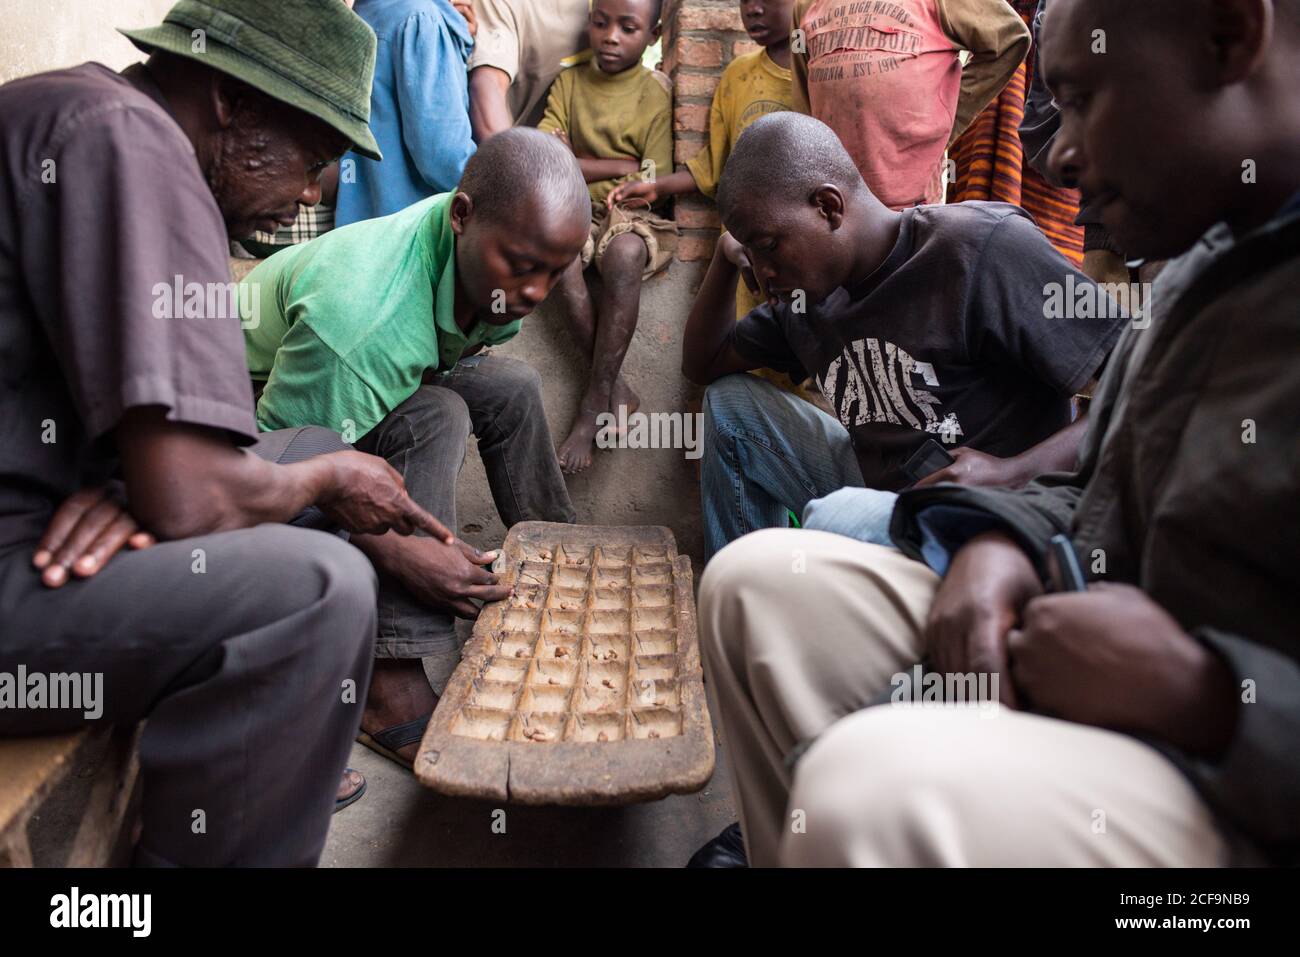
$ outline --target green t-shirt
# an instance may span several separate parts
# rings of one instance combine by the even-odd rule
[[[284,249],[253,269],[244,280],[252,297],[241,290],[240,303],[255,303],[244,316],[246,356],[252,378],[267,381],[257,408],[257,422],[262,431],[317,424],[356,439],[365,435],[419,387],[425,372],[450,370],[470,346],[503,343],[519,332],[520,320],[499,326],[478,322],[467,335],[454,323],[455,244],[449,218],[452,192],[425,199],[395,214],[342,227],[309,242]]]
[[[643,165],[647,160],[654,164],[651,173],[656,176],[666,176],[674,170],[671,122],[672,99],[663,76],[638,65],[614,75],[605,74],[592,61],[564,70],[551,87],[544,116],[538,128],[544,131],[564,130],[575,154],[605,159],[632,159]],[[594,202],[602,203],[615,185],[641,176],[645,169],[624,177],[588,183]]]

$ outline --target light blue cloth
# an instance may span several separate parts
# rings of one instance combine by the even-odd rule
[[[921,552],[925,564],[941,577],[946,575],[952,559],[961,548],[972,539],[987,532],[1004,529],[1003,523],[992,515],[972,507],[940,504],[928,507],[916,517],[922,535]]]
[[[890,524],[898,493],[876,489],[846,487],[822,498],[810,501],[805,507],[801,521],[803,527],[837,534],[872,544],[893,547],[889,533]]]
[[[356,0],[355,11],[376,31],[378,46],[371,100],[370,126],[385,158],[379,163],[348,151],[341,166],[336,226],[388,215],[433,195],[454,190],[474,149],[469,114],[467,60],[474,44],[465,20],[447,0]]]

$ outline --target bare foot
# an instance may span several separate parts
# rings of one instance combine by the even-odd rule
[[[620,407],[626,407],[626,416],[630,416],[639,409],[640,403],[639,397],[631,388],[624,377],[620,374],[616,379],[611,396],[611,411],[618,420],[620,413]]]
[[[356,793],[363,785],[365,780],[361,773],[351,768],[345,768],[342,775],[336,794],[336,801],[342,801]]]
[[[628,417],[641,408],[641,397],[634,392],[621,372],[614,382],[614,388],[610,392],[610,410],[614,415],[615,425],[610,426],[616,436],[622,436],[628,430],[618,425],[619,421],[627,421]],[[620,405],[626,410],[620,420],[619,411]]]
[[[582,472],[591,466],[594,440],[598,430],[597,417],[606,410],[593,410],[583,406],[579,410],[568,436],[558,450],[559,461],[563,472],[570,474]]]

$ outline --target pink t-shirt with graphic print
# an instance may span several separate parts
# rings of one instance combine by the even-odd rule
[[[873,193],[886,205],[895,209],[943,201],[943,157],[954,123],[963,74],[957,48],[943,30],[936,0],[857,0],[813,0],[800,22],[807,51],[807,85],[811,113],[835,130]]]

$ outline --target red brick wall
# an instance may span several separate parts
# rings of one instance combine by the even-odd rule
[[[707,142],[709,113],[712,97],[723,68],[737,55],[758,49],[743,32],[737,0],[664,0],[663,68],[672,80],[674,88],[674,150],[677,170]],[[677,198],[674,215],[681,231],[678,259],[698,260],[711,258],[719,229],[719,222],[713,202],[697,194]]]

